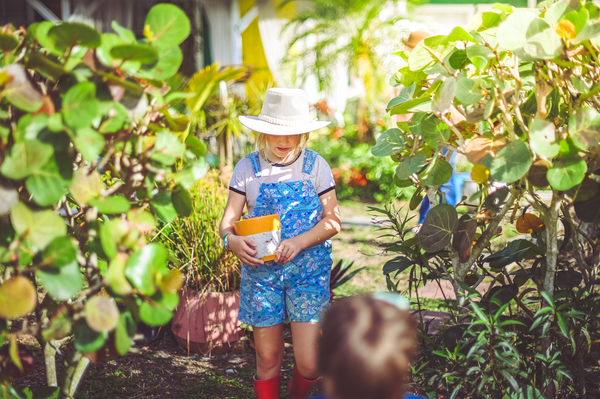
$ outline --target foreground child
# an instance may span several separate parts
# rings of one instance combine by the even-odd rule
[[[319,342],[319,368],[323,377],[323,382],[326,394],[318,399],[419,399],[406,394],[406,381],[410,367],[410,363],[416,348],[415,327],[407,308],[398,303],[402,298],[397,295],[382,293],[371,296],[358,296],[337,301],[325,315],[322,324],[322,336]]]
[[[329,305],[329,280],[332,261],[330,238],[340,231],[340,220],[334,182],[330,167],[321,156],[305,148],[309,132],[325,126],[329,122],[319,122],[310,117],[308,102],[304,91],[295,89],[269,89],[259,117],[239,117],[242,124],[259,133],[258,142],[259,151],[248,155],[237,164],[230,185],[229,197],[219,229],[225,244],[243,262],[242,273],[239,320],[253,327],[257,361],[257,372],[254,379],[254,389],[258,399],[280,399],[281,369],[284,354],[283,323],[288,317],[291,323],[295,361],[293,378],[287,387],[291,399],[305,398],[318,378],[316,345],[320,329],[318,322],[322,313]],[[248,211],[246,218],[278,214],[282,225],[282,241],[277,249],[275,261],[264,262],[254,257],[257,253],[256,246],[252,239],[235,234],[234,223],[242,217],[245,204]]]

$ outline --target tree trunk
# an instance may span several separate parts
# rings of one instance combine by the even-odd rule
[[[90,359],[83,356],[81,352],[75,352],[71,360],[68,368],[66,372],[65,380],[60,394],[59,399],[74,399],[76,392],[88,366],[90,363]]]

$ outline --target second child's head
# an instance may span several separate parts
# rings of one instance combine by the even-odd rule
[[[274,135],[259,133],[257,142],[259,152],[264,159],[272,161],[276,163],[287,163],[293,161],[299,154],[302,149],[306,148],[309,136],[309,133],[293,135]]]
[[[322,335],[319,345],[319,367],[329,399],[400,399],[405,393],[406,378],[416,347],[416,341],[414,324],[408,311],[388,302],[372,296],[358,296],[336,301],[325,315],[322,324]]]

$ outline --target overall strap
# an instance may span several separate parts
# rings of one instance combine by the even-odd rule
[[[262,170],[260,166],[259,152],[254,152],[246,156],[251,160],[254,172],[256,177],[261,177],[262,175]]]
[[[307,149],[306,148],[305,152],[302,171],[307,174],[311,174],[318,155],[317,153],[311,150]]]

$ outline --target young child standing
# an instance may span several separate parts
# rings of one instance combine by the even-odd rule
[[[257,372],[254,378],[254,390],[258,399],[280,399],[281,369],[284,354],[283,323],[288,317],[291,323],[295,363],[293,377],[287,387],[291,399],[305,398],[318,379],[317,360],[317,342],[320,331],[319,322],[321,314],[329,305],[329,280],[332,261],[330,238],[340,231],[340,219],[334,180],[329,165],[320,155],[306,148],[309,132],[325,126],[330,122],[317,121],[310,117],[307,97],[303,90],[277,88],[268,90],[259,117],[240,117],[240,122],[250,129],[258,132],[258,151],[248,155],[237,164],[231,180],[229,196],[220,227],[224,244],[243,262],[239,320],[253,327],[257,361]],[[282,225],[282,240],[275,254],[276,260],[265,262],[256,258],[256,244],[249,238],[236,235],[233,223],[242,217],[245,204],[248,211],[246,218],[278,214]]]

